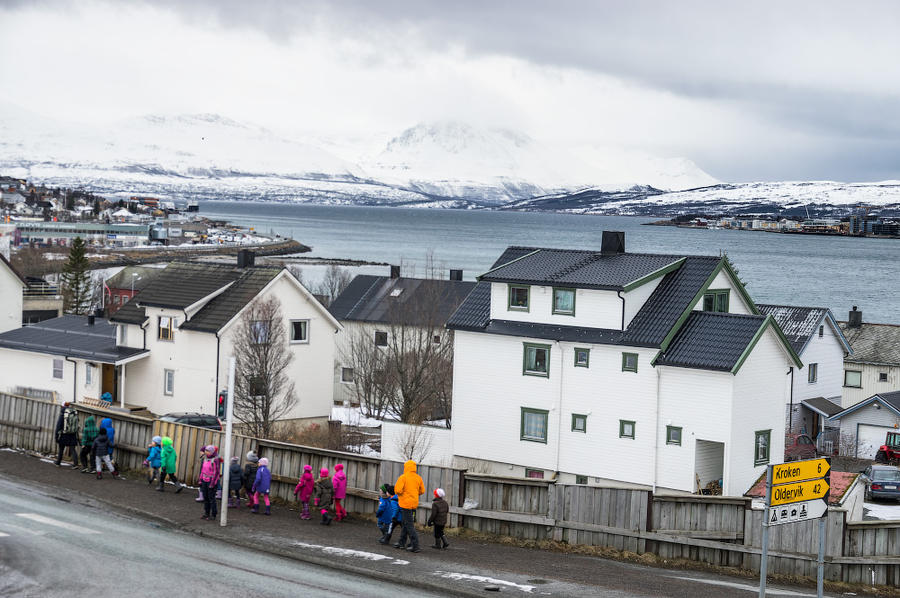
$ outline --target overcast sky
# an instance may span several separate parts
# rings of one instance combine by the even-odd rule
[[[450,119],[515,129],[539,139],[644,149],[665,156],[687,156],[716,178],[731,181],[795,179],[869,180],[900,179],[900,2],[799,2],[583,1],[465,1],[251,2],[236,0],[130,2],[0,1],[0,99],[58,119],[102,123],[146,113],[213,112],[287,132],[305,131],[343,137],[398,131],[422,121]]]

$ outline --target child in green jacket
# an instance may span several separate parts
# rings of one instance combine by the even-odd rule
[[[165,483],[167,476],[172,480],[176,487],[176,494],[180,492],[184,489],[184,484],[179,482],[175,474],[177,455],[174,448],[172,439],[169,437],[162,437],[161,460],[161,465],[157,490],[163,492]]]

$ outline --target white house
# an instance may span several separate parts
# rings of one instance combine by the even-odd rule
[[[25,280],[12,266],[4,255],[0,253],[0,333],[22,327],[23,299],[23,292],[26,286]]]
[[[832,421],[839,422],[842,437],[841,454],[864,459],[875,459],[880,446],[885,443],[887,432],[896,432],[900,426],[900,391],[878,393],[843,410],[832,417]]]
[[[854,305],[847,322],[840,322],[841,329],[853,349],[853,353],[845,358],[842,400],[842,408],[850,407],[874,395],[894,391],[900,391],[900,325],[890,324],[876,324],[864,322],[862,312]]]
[[[453,398],[453,453],[459,463],[476,463],[498,474],[538,477],[556,476],[565,483],[618,483],[693,492],[721,481],[725,495],[743,495],[763,472],[770,459],[780,462],[784,443],[784,407],[790,392],[789,367],[803,366],[772,316],[761,316],[725,258],[625,253],[623,233],[604,232],[600,251],[509,247],[453,316],[447,326],[455,331]]]
[[[831,311],[827,308],[757,304],[759,311],[764,314],[773,316],[803,363],[804,371],[791,370],[792,386],[790,396],[785,410],[786,430],[793,433],[805,433],[815,439],[823,428],[828,417],[840,410],[843,381],[843,368],[845,355],[851,354],[852,350]]]
[[[145,406],[154,413],[183,412],[217,413],[217,392],[226,388],[229,359],[234,353],[234,333],[240,318],[251,301],[258,298],[276,297],[280,302],[288,347],[293,356],[289,375],[295,384],[298,403],[284,419],[297,420],[326,420],[330,413],[332,402],[332,372],[335,348],[335,335],[342,327],[290,272],[283,268],[190,263],[172,263],[132,300],[118,310],[110,319],[118,325],[118,346],[147,349],[150,357],[121,371],[121,387],[128,402]]]

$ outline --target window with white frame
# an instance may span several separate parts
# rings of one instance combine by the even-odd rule
[[[158,339],[165,341],[174,341],[174,330],[176,322],[175,318],[167,316],[158,316]]]
[[[52,377],[55,379],[63,379],[63,374],[64,360],[60,358],[54,358],[52,362]]]
[[[174,378],[175,372],[171,369],[164,369],[164,394],[168,396],[174,395]]]
[[[354,379],[354,368],[350,367],[341,367],[341,383],[353,383]]]
[[[817,382],[817,371],[818,363],[811,363],[807,365],[808,371],[808,382],[813,383]]]
[[[309,343],[308,330],[309,320],[303,320],[291,320],[290,325],[290,343]]]
[[[85,386],[92,386],[93,384],[94,370],[94,366],[91,364],[85,364]]]

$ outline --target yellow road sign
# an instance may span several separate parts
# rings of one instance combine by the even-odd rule
[[[824,458],[818,458],[775,465],[773,466],[772,479],[772,485],[821,478],[825,476],[830,469],[830,465],[828,459]]]
[[[773,506],[811,500],[825,497],[829,489],[829,484],[823,479],[819,479],[771,487],[771,498],[770,505]]]

